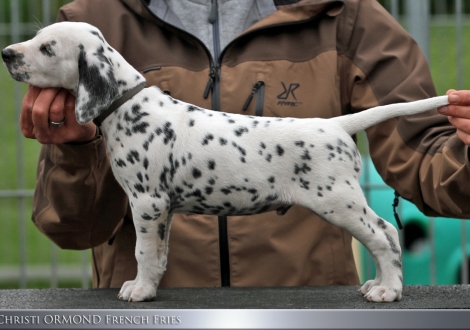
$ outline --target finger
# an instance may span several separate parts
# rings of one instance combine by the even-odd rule
[[[76,99],[74,95],[68,92],[67,91],[64,109],[63,111],[65,124],[61,128],[56,130],[55,136],[52,143],[79,142],[87,142],[91,141],[95,138],[96,132],[96,126],[91,122],[84,125],[80,125],[76,119],[75,110],[75,103]]]
[[[470,146],[470,134],[467,133],[459,130],[457,130],[456,134],[459,139],[468,146]]]
[[[45,88],[47,89],[42,89],[34,103],[32,111],[32,120],[34,127],[34,133],[37,140],[41,143],[49,143],[50,130],[49,127],[49,111],[52,104],[54,100],[60,89],[56,88]]]
[[[41,89],[34,86],[28,85],[28,88],[27,92],[23,98],[21,107],[20,118],[20,128],[24,136],[28,138],[35,138],[33,131],[34,127],[32,120],[32,109],[35,101]]]
[[[74,126],[79,125],[76,119],[75,112],[75,102],[76,100],[74,95],[68,92],[67,91],[64,107],[64,117],[65,121],[68,126]]]
[[[446,93],[446,95],[450,95],[452,93],[456,91],[457,90],[451,89],[449,89]]]
[[[459,131],[466,134],[470,134],[470,119],[461,118],[457,117],[449,117],[449,122]]]
[[[64,121],[65,116],[64,112],[66,99],[68,93],[65,89],[61,89],[57,94],[53,101],[52,101],[49,112],[49,121],[54,122],[60,122]],[[56,128],[54,126],[50,126],[51,130]]]
[[[450,105],[438,108],[438,112],[444,115],[457,118],[470,119],[470,105],[466,106]]]
[[[456,91],[454,90],[448,94],[449,96],[449,103],[453,105],[470,106],[470,90],[462,90]]]

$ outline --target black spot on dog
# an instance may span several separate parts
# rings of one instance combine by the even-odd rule
[[[304,141],[295,141],[294,144],[299,147],[304,147],[305,143]]]
[[[384,233],[388,242],[389,242],[390,247],[393,253],[397,254],[401,253],[400,252],[395,242],[391,236],[387,233]]]
[[[242,136],[244,134],[242,133],[247,133],[249,131],[248,128],[244,127],[239,127],[238,129],[234,130],[234,134],[238,137]]]
[[[306,180],[302,179],[304,178],[299,178],[300,186],[302,188],[307,190],[311,189],[309,187],[310,182]]]
[[[165,224],[161,223],[158,226],[158,234],[160,239],[163,240],[164,240],[166,228]]]
[[[132,164],[133,164],[140,161],[139,153],[135,150],[130,150],[128,154],[126,159]]]
[[[202,111],[202,109],[193,105],[189,105],[187,111],[190,112],[198,111]]]
[[[384,220],[380,218],[377,219],[377,223],[382,229],[386,229],[387,227]]]
[[[282,156],[284,154],[284,150],[279,144],[277,145],[276,146],[276,151],[278,156]]]
[[[229,142],[227,140],[223,138],[219,138],[219,142],[221,146],[222,145],[223,146],[227,144]]]
[[[214,185],[215,183],[216,182],[214,178],[210,178],[208,181],[208,182],[210,185]]]
[[[311,160],[311,157],[308,150],[306,149],[305,148],[303,155],[301,157],[302,160]]]
[[[143,193],[145,192],[145,190],[143,186],[144,185],[139,184],[135,184],[134,187],[138,192]]]
[[[398,259],[397,261],[396,259],[392,261],[392,264],[396,267],[401,269],[402,268],[402,264]]]
[[[207,134],[204,138],[202,142],[202,145],[207,145],[210,143],[208,142],[214,139],[214,136],[213,135],[209,133],[210,134]]]
[[[294,174],[299,175],[297,174],[302,173],[306,174],[311,171],[311,168],[305,163],[303,163],[302,166],[300,166],[297,164],[294,165]]]
[[[115,161],[116,165],[119,167],[126,167],[126,164],[124,160],[120,159],[116,160]]]
[[[188,125],[190,126],[188,127],[193,127],[195,123],[196,122],[192,119],[190,120]]]
[[[200,170],[196,168],[193,168],[192,173],[193,178],[197,179],[197,178],[201,177],[202,174]]]
[[[268,178],[268,182],[273,183],[275,182],[275,177],[273,176],[271,176]]]
[[[91,31],[91,33],[99,38],[103,43],[105,42],[101,35],[96,31]]]
[[[163,131],[164,137],[165,135],[164,142],[165,145],[172,141],[176,140],[176,136],[175,131],[171,128],[171,124],[170,122],[166,122],[164,125]]]
[[[149,125],[147,122],[141,122],[132,126],[132,132],[134,133],[138,133],[145,134],[147,132],[146,129]]]
[[[215,169],[215,165],[216,165],[214,160],[209,160],[208,163],[208,167],[210,170],[214,170]]]

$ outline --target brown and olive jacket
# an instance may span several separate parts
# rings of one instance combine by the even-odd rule
[[[148,85],[155,85],[175,98],[207,108],[250,115],[327,118],[360,111],[377,105],[421,99],[436,95],[426,61],[415,42],[378,3],[372,0],[345,0],[275,1],[277,11],[254,24],[229,44],[216,62],[212,59],[206,47],[193,36],[153,15],[145,0],[78,0],[60,9],[59,20],[85,21],[100,28],[108,42],[145,76]],[[160,286],[265,286],[352,285],[358,283],[349,234],[328,224],[306,209],[295,206],[282,217],[272,213],[249,216],[230,216],[226,218],[178,214],[174,216],[170,238],[169,262]],[[37,186],[34,198],[33,221],[40,230],[63,249],[93,249],[94,287],[117,287],[137,274],[134,253],[135,233],[126,195],[113,178],[102,137],[94,141],[81,145],[44,145],[40,157]],[[376,166],[387,183],[429,215],[470,217],[470,202],[469,167],[466,146],[454,135],[455,131],[445,118],[433,111],[424,115],[390,120],[367,130],[370,152]],[[253,98],[244,111],[245,103],[252,92]]]

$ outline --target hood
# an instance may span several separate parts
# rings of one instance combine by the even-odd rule
[[[254,28],[265,26],[272,24],[278,24],[301,21],[306,20],[315,16],[322,12],[326,12],[327,16],[337,16],[342,12],[345,0],[274,0],[274,3],[278,11],[259,21]],[[163,24],[163,22],[157,21],[152,13],[148,9],[149,0],[121,0],[125,5],[138,15],[146,19],[154,21],[158,24]]]

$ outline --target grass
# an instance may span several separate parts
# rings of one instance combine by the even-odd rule
[[[457,41],[455,28],[451,26],[434,26],[430,32],[431,36],[430,45],[430,59],[429,59],[432,76],[439,96],[442,95],[449,89],[458,89],[457,82]],[[470,77],[469,73],[470,59],[470,40],[468,37],[470,34],[470,26],[465,26],[463,32],[462,48],[463,52],[463,89],[470,89]]]
[[[17,147],[16,143],[17,121],[14,110],[14,84],[3,66],[0,70],[0,109],[1,113],[0,128],[0,141],[4,141],[0,144],[0,190],[14,190],[18,188],[18,174],[22,169],[21,164],[17,164]],[[430,44],[430,60],[431,72],[439,95],[444,93],[451,88],[457,88],[457,53],[455,28],[451,26],[432,26],[430,33],[431,37]],[[0,198],[0,267],[18,265],[20,256],[19,239],[19,230],[18,198]],[[25,212],[26,258],[26,262],[30,265],[48,265],[51,261],[51,242],[37,230],[30,219],[32,198],[24,198]],[[40,147],[37,141],[21,138],[20,141],[23,145],[24,171],[24,189],[34,189],[37,160]],[[80,264],[82,255],[76,251],[68,251],[61,250],[57,252],[59,265],[65,265]],[[470,64],[470,38],[463,37],[464,72],[467,72]],[[34,279],[28,281],[28,287],[49,287],[48,280]],[[81,281],[59,281],[59,287],[81,287]],[[0,288],[14,288],[19,287],[17,281],[0,281]],[[470,86],[470,75],[464,75],[464,88]],[[21,96],[25,93],[27,87],[23,84],[19,85]],[[470,27],[464,27],[464,36],[468,36],[470,32]]]

